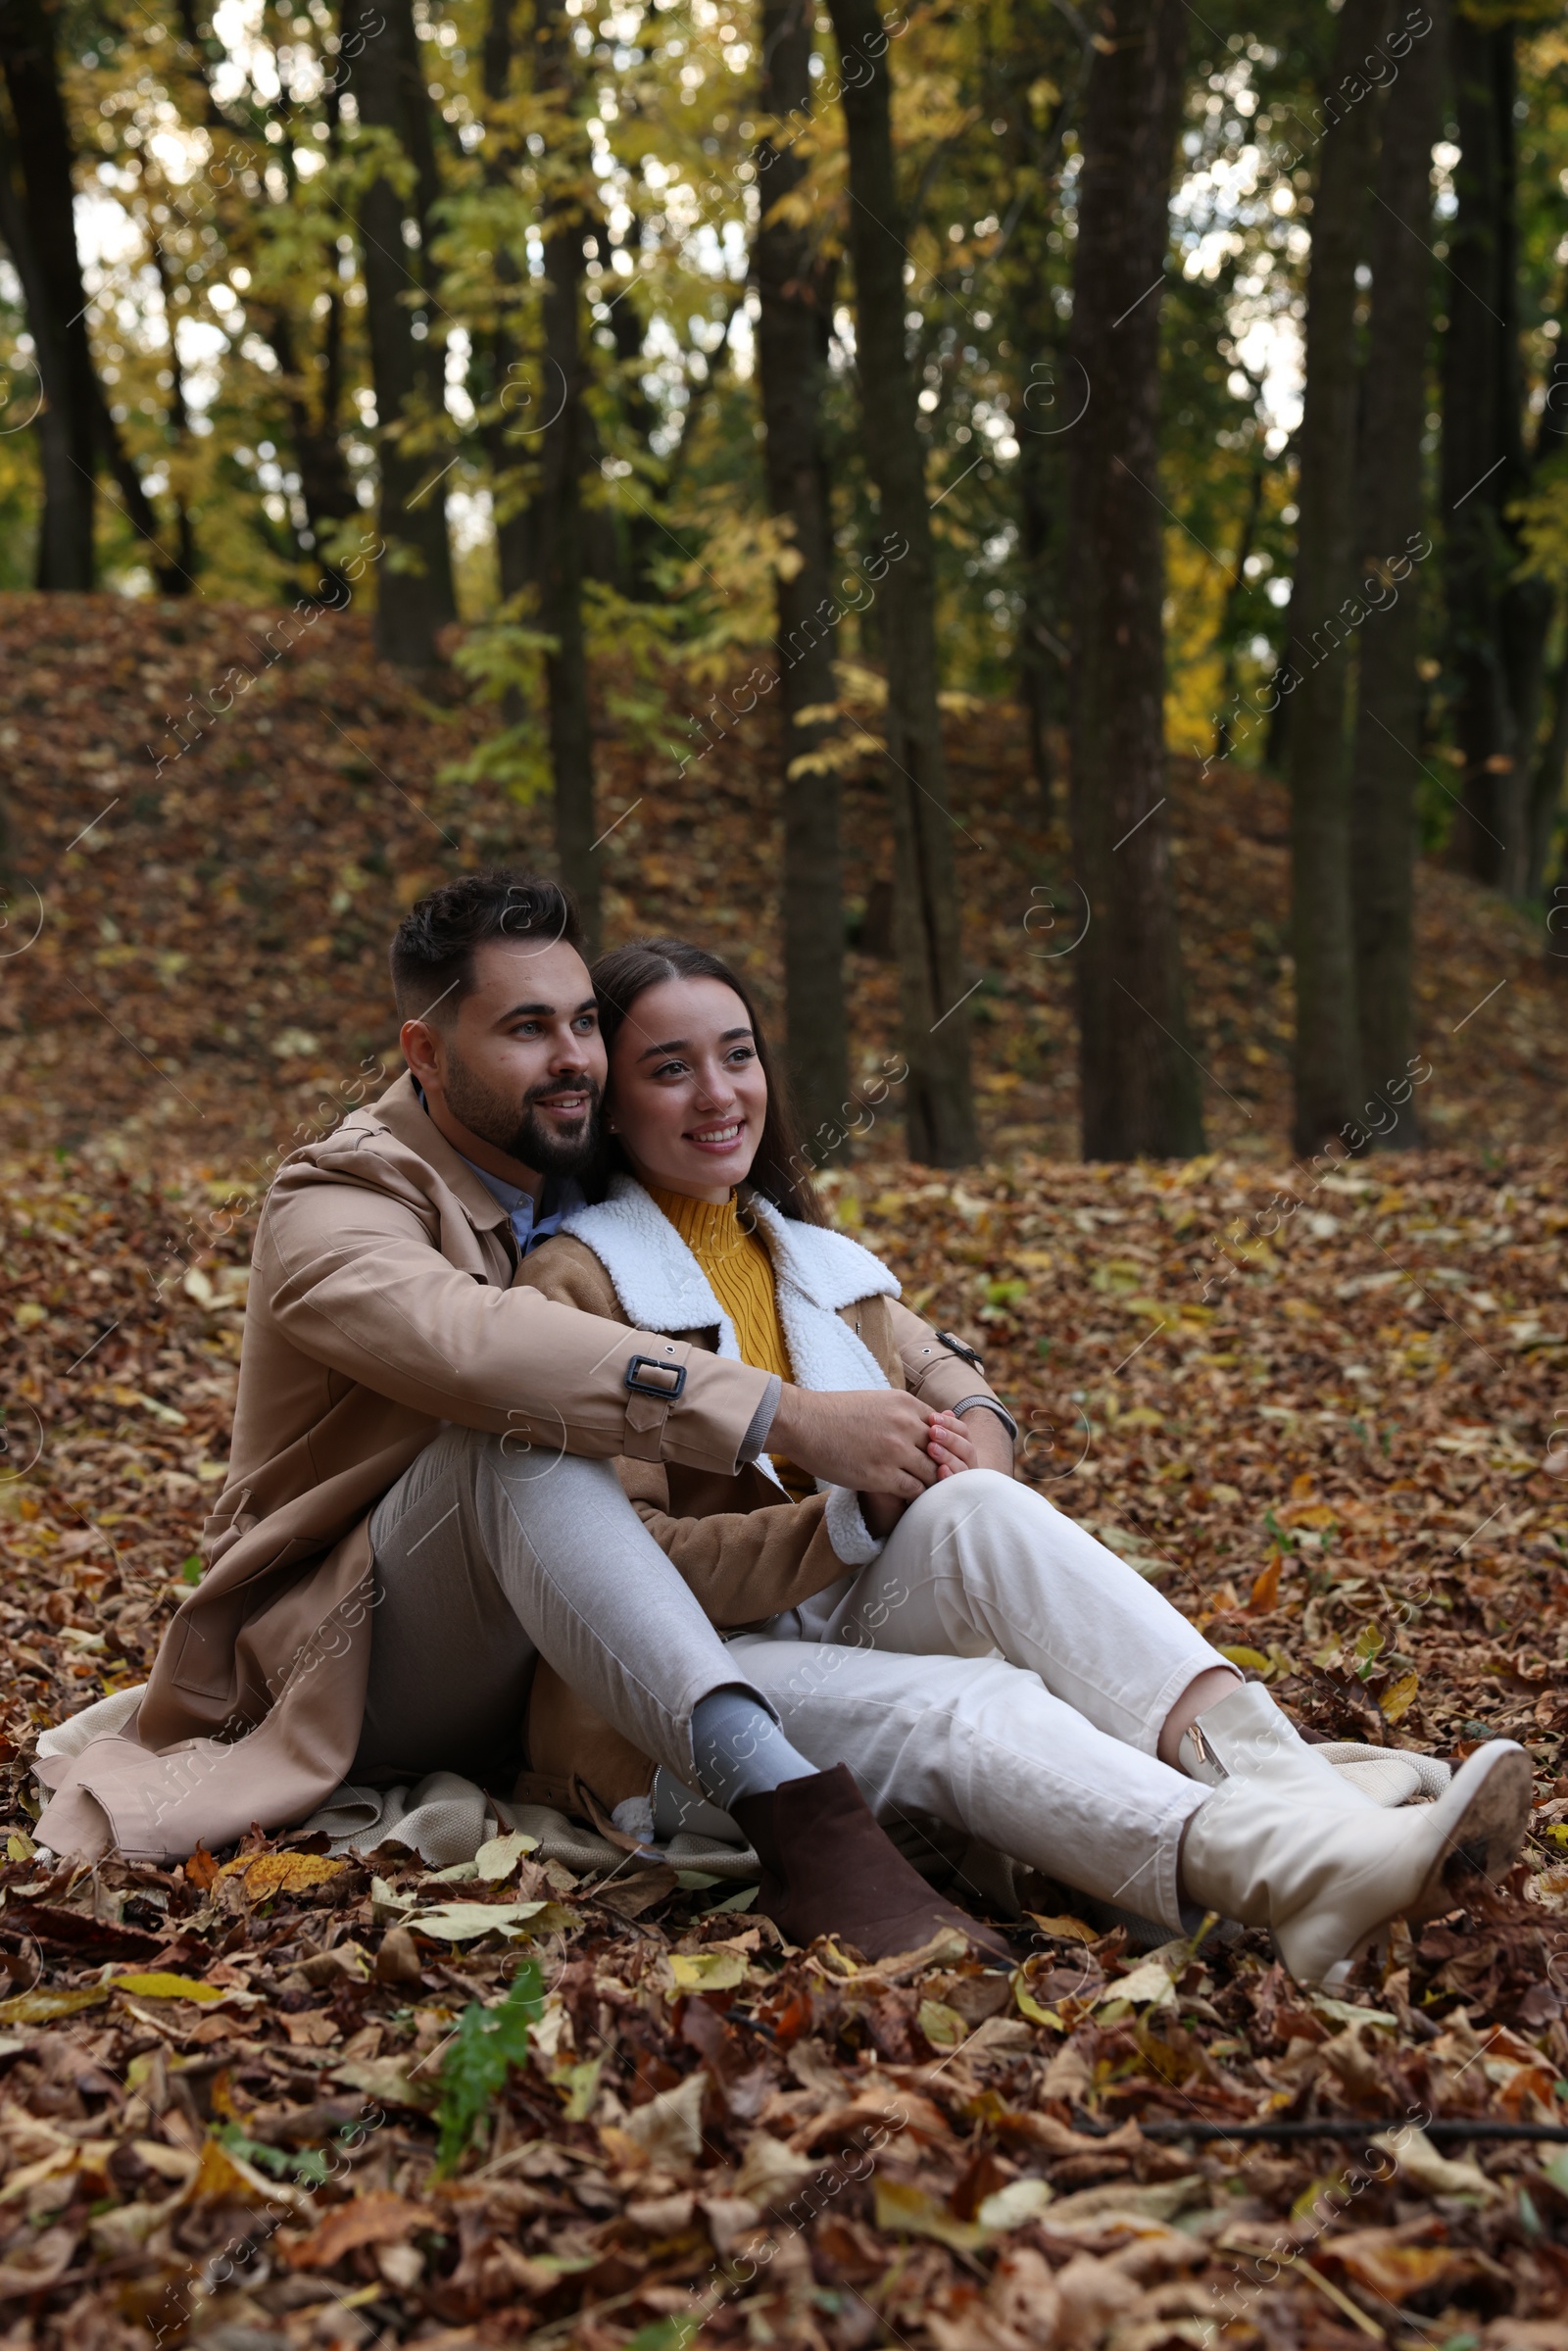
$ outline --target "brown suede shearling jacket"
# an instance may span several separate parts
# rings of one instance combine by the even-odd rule
[[[825,1494],[792,1503],[755,1463],[717,1472],[678,1462],[621,1457],[614,1463],[622,1485],[642,1519],[721,1631],[742,1630],[801,1604],[842,1578],[857,1562],[837,1554],[830,1540]],[[982,1375],[940,1342],[934,1329],[892,1297],[874,1294],[836,1310],[868,1349],[891,1387],[908,1391],[938,1411],[978,1396],[998,1401]],[[518,1267],[514,1283],[601,1319],[627,1321],[611,1274],[585,1243],[563,1233],[531,1252]],[[685,1329],[670,1335],[691,1349],[713,1350],[718,1334],[712,1327]]]
[[[796,1503],[755,1463],[719,1474],[677,1462],[620,1457],[615,1469],[640,1517],[721,1631],[736,1631],[762,1624],[844,1582],[876,1548],[849,1495],[819,1493]],[[829,1243],[828,1263],[802,1228],[762,1205],[759,1220],[773,1256],[782,1319],[790,1326],[793,1374],[802,1387],[869,1385],[871,1372],[940,1410],[981,1397],[1003,1409],[981,1374],[889,1292],[897,1288],[883,1267],[844,1240]],[[621,1179],[618,1198],[580,1220],[618,1270],[568,1230],[543,1244],[519,1265],[514,1283],[598,1318],[628,1321],[627,1297],[650,1325],[695,1349],[715,1349],[722,1341],[718,1322],[675,1323],[674,1313],[718,1307],[677,1237],[643,1191]],[[530,1690],[527,1742],[541,1793],[601,1820],[622,1796],[647,1791],[654,1767],[624,1737],[540,1659]],[[833,1341],[838,1323],[858,1343],[848,1349]]]

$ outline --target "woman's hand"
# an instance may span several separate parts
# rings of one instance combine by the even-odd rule
[[[892,1532],[908,1504],[895,1494],[860,1492],[858,1497],[862,1517],[869,1533],[877,1540],[885,1540]]]
[[[1004,1467],[1004,1474],[1011,1475],[1011,1446],[1001,1422],[989,1411],[981,1413],[978,1431],[971,1435],[961,1418],[949,1410],[933,1415],[928,1425],[926,1448],[939,1480],[981,1467]],[[908,1506],[907,1500],[891,1494],[860,1492],[858,1497],[867,1529],[878,1540],[885,1540]]]
[[[981,1466],[976,1445],[958,1417],[945,1410],[934,1417],[928,1435],[928,1450],[936,1465],[939,1480]]]

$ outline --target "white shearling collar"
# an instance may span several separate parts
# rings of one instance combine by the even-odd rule
[[[773,1262],[779,1315],[797,1385],[815,1390],[884,1388],[888,1383],[874,1357],[839,1315],[838,1309],[876,1295],[898,1296],[900,1284],[886,1267],[847,1235],[783,1217],[769,1201],[752,1195],[749,1204]],[[637,1328],[659,1332],[717,1328],[719,1355],[740,1359],[735,1331],[690,1249],[642,1186],[629,1176],[616,1175],[604,1202],[572,1210],[561,1228],[585,1245],[605,1264],[623,1311]]]
[[[753,1195],[749,1203],[773,1262],[777,1308],[796,1386],[816,1392],[885,1389],[889,1384],[876,1358],[837,1310],[876,1295],[898,1296],[901,1285],[886,1267],[847,1235],[785,1218],[767,1201]],[[622,1310],[637,1329],[665,1333],[716,1328],[718,1355],[741,1360],[736,1333],[692,1250],[643,1187],[628,1175],[615,1176],[604,1202],[573,1209],[560,1227],[593,1251],[611,1277]],[[856,1494],[817,1483],[828,1494],[826,1520],[831,1546],[849,1568],[875,1558],[882,1545],[866,1529]],[[765,1452],[754,1464],[766,1479],[781,1484]]]

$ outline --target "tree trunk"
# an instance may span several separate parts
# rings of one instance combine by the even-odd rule
[[[1240,616],[1247,586],[1247,569],[1261,515],[1264,486],[1269,462],[1261,429],[1252,448],[1249,492],[1215,639],[1221,658],[1219,700],[1211,758],[1214,762],[1229,761],[1234,748],[1233,720],[1240,698]]]
[[[513,370],[520,367],[521,353],[514,328],[514,305],[524,274],[515,255],[504,244],[494,252],[497,320],[485,340],[492,378],[479,404],[488,412],[479,431],[490,468],[501,601],[508,604],[538,580],[535,519],[519,477],[518,447],[510,434],[519,422],[526,428],[530,420]],[[514,23],[516,0],[490,0],[482,52],[483,90],[488,104],[498,109],[510,96],[514,59]],[[487,183],[504,188],[516,160],[513,143],[492,124],[480,153]],[[523,713],[516,688],[508,689],[506,724],[515,724]]]
[[[1495,124],[1499,166],[1496,214],[1499,320],[1494,324],[1501,433],[1506,462],[1497,475],[1504,552],[1498,599],[1498,620],[1502,664],[1509,705],[1513,764],[1498,775],[1504,848],[1499,880],[1503,893],[1517,900],[1526,897],[1531,861],[1531,808],[1537,743],[1546,686],[1545,658],[1555,599],[1545,578],[1522,567],[1525,546],[1512,508],[1532,487],[1532,465],[1525,435],[1525,395],[1519,311],[1518,149],[1515,114],[1517,83],[1515,26],[1509,24],[1495,53]]]
[[[1568,772],[1568,650],[1560,660],[1553,685],[1551,721],[1533,779],[1531,861],[1528,896],[1538,900],[1545,895],[1546,875],[1557,816],[1561,810],[1565,776]],[[1560,948],[1547,944],[1554,960],[1568,951],[1568,939]]]
[[[536,501],[541,596],[540,624],[556,642],[546,661],[549,738],[553,772],[557,855],[562,879],[576,897],[591,953],[598,946],[602,872],[596,857],[595,785],[584,628],[581,481],[591,430],[584,398],[589,370],[581,320],[587,152],[575,114],[570,27],[559,0],[538,0],[535,16],[536,87],[557,99],[559,112],[549,136],[561,173],[545,217],[543,322],[549,411],[561,410],[540,439],[540,478]]]
[[[1298,545],[1288,653],[1296,682],[1289,740],[1289,777],[1292,807],[1292,933],[1296,970],[1295,1142],[1308,1155],[1355,1122],[1362,1105],[1350,880],[1348,710],[1354,650],[1356,530],[1354,509],[1357,398],[1356,266],[1363,256],[1378,126],[1375,99],[1343,96],[1384,32],[1390,0],[1346,0],[1336,31],[1313,209],[1305,328],[1305,390],[1299,444]]]
[[[173,282],[161,242],[154,247],[154,267],[159,283],[169,340],[169,366],[172,378],[168,423],[171,456],[169,469],[175,512],[176,554],[160,562],[157,577],[160,594],[173,599],[194,590],[198,556],[192,519],[184,491],[177,477],[189,459],[191,435],[183,368],[177,344],[178,317],[173,297]]]
[[[823,272],[809,230],[780,212],[808,172],[793,137],[777,148],[764,140],[757,158],[761,218],[752,254],[760,306],[757,343],[769,509],[791,522],[799,569],[776,584],[780,684],[780,771],[785,823],[782,914],[787,1029],[787,1066],[802,1133],[825,1141],[848,1099],[849,1075],[837,774],[793,771],[795,760],[813,756],[826,730],[800,724],[800,712],[835,700],[832,637],[819,615],[831,610],[832,530],[822,411],[829,334]],[[811,0],[763,0],[760,108],[763,115],[783,119],[811,113]]]
[[[1064,460],[1061,444],[1052,433],[1052,422],[1068,414],[1062,384],[1065,372],[1056,354],[1044,363],[1044,376],[1024,385],[1018,417],[1020,454],[1017,460],[1021,609],[1017,653],[1031,769],[1036,790],[1036,821],[1049,826],[1055,812],[1056,762],[1053,737],[1065,716],[1070,660],[1060,604],[1065,533]],[[1030,396],[1052,405],[1035,415]]]
[[[617,404],[623,426],[634,436],[644,456],[657,459],[652,440],[662,418],[643,386],[645,323],[630,295],[630,279],[623,290],[610,298],[609,323],[614,344]],[[614,518],[620,549],[616,563],[617,582],[628,597],[640,601],[657,600],[660,592],[654,582],[654,564],[660,546],[668,544],[653,514],[639,503]],[[606,284],[613,275],[612,245],[602,221],[593,230]],[[627,251],[637,252],[640,227],[634,217],[625,242]]]
[[[1076,951],[1084,1155],[1095,1160],[1192,1154],[1203,1147],[1198,1067],[1187,1048],[1165,794],[1162,512],[1159,502],[1159,292],[1168,243],[1168,202],[1188,24],[1181,0],[1114,0],[1102,10],[1083,123],[1070,359],[1093,394],[1068,438],[1069,534],[1076,569],[1071,704],[1071,813],[1077,881],[1086,895],[1087,931]]]
[[[849,153],[849,248],[854,271],[857,358],[867,468],[878,493],[885,549],[893,554],[881,590],[882,638],[887,673],[886,738],[893,823],[904,1057],[907,1060],[906,1141],[912,1158],[953,1167],[973,1160],[977,1148],[969,1053],[968,983],[964,980],[955,860],[957,832],[950,813],[939,710],[932,535],[913,376],[906,343],[906,241],[892,139],[888,39],[875,0],[829,0],[841,66]]]
[[[987,263],[990,275],[1002,274],[1001,319],[1015,355],[1011,403],[1019,450],[1016,465],[1019,622],[1014,651],[1035,797],[1034,821],[1044,827],[1054,822],[1065,773],[1062,756],[1068,717],[1072,626],[1067,549],[1067,449],[1071,429],[1083,405],[1084,387],[1066,363],[1066,333],[1056,306],[1062,287],[1062,152],[1067,126],[1080,117],[1095,53],[1081,20],[1044,0],[1019,0],[1011,15],[1011,35],[991,54],[993,135],[1000,138],[1001,184],[1012,191],[1000,241]],[[1058,93],[1037,121],[1036,98],[1048,86]]]
[[[122,498],[122,514],[147,545],[160,583],[177,562],[177,557],[170,552],[157,515],[147,495],[133,460],[113,417],[101,385],[95,373],[91,378],[94,427],[98,451],[107,464]]]
[[[35,576],[40,589],[88,591],[94,584],[95,386],[85,315],[86,303],[74,231],[73,151],[57,63],[53,14],[38,0],[9,0],[0,10],[0,51],[13,121],[0,128],[0,223],[22,282],[43,398],[38,423],[44,502]]]
[[[1479,24],[1462,9],[1452,19],[1452,53],[1461,158],[1454,174],[1457,211],[1448,245],[1443,377],[1442,499],[1450,664],[1455,674],[1454,726],[1462,760],[1462,806],[1454,836],[1455,860],[1477,879],[1501,887],[1507,872],[1514,785],[1521,758],[1501,642],[1501,591],[1509,557],[1501,510],[1519,485],[1510,478],[1510,329],[1515,295],[1504,274],[1512,251],[1510,163],[1513,146],[1513,26]]]
[[[1355,511],[1357,594],[1379,602],[1361,631],[1358,699],[1351,784],[1352,911],[1361,1069],[1372,1098],[1381,1097],[1396,1119],[1380,1137],[1386,1146],[1407,1148],[1419,1143],[1412,1097],[1399,1095],[1414,1049],[1412,1006],[1413,881],[1417,844],[1415,788],[1420,766],[1424,694],[1417,667],[1421,645],[1423,468],[1431,282],[1431,152],[1440,127],[1444,76],[1441,23],[1411,46],[1386,98],[1369,247],[1373,279],[1371,331],[1365,366]]]
[[[319,362],[321,381],[318,406],[312,406],[310,376],[298,359],[291,317],[282,307],[275,311],[266,328],[267,340],[278,362],[282,398],[285,403],[314,556],[333,605],[340,605],[349,592],[349,580],[319,553],[336,528],[359,512],[339,431],[343,380],[342,306],[336,291],[330,288]]]
[[[457,616],[441,472],[443,461],[430,429],[443,417],[443,370],[428,308],[417,314],[404,297],[428,287],[430,217],[437,190],[426,92],[410,0],[375,0],[356,75],[361,122],[393,131],[416,170],[416,192],[410,203],[385,176],[376,177],[361,201],[360,220],[373,382],[378,421],[380,484],[379,534],[385,544],[377,579],[376,647],[382,658],[416,671],[437,665],[437,633]],[[405,242],[405,219],[418,227],[417,253]]]
[[[1568,647],[1564,647],[1552,685],[1550,722],[1531,779],[1529,814],[1529,852],[1524,896],[1533,903],[1544,896],[1554,828],[1561,807],[1565,769],[1568,765]],[[1534,457],[1536,467],[1568,454],[1568,301],[1560,302],[1552,369],[1539,421]]]

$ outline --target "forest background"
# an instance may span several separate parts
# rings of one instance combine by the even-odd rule
[[[1568,746],[1568,38],[1559,5],[1033,0],[801,1],[293,0],[0,0],[0,1092],[7,1115],[0,1198],[0,2293],[9,2343],[48,2351],[519,2340],[650,2351],[778,2342],[811,2351],[1143,2351],[1223,2339],[1263,2351],[1549,2351],[1568,2318],[1568,1405],[1563,1401],[1564,759]],[[578,1866],[506,1840],[440,1879],[402,1847],[345,1858],[255,1828],[234,1856],[58,1865],[34,1845],[39,1734],[136,1688],[203,1569],[201,1529],[226,1485],[250,1256],[271,1172],[398,1072],[384,951],[397,912],[484,862],[557,866],[605,939],[668,927],[720,948],[781,1024],[831,1214],[887,1257],[914,1309],[978,1347],[1020,1421],[1019,1474],[1148,1578],[1311,1734],[1459,1757],[1502,1735],[1530,1752],[1537,1804],[1518,1865],[1316,1996],[1289,1984],[1261,1933],[1142,1951],[1045,1879],[958,1883],[1013,1936],[1010,1974],[935,1950],[885,1972],[779,1939],[698,1873]]]
[[[1011,849],[1015,962],[1073,990],[1078,1140],[1087,1156],[1190,1154],[1250,1097],[1215,1071],[1225,1018],[1187,1014],[1181,885],[1202,887],[1241,770],[1288,781],[1291,912],[1241,940],[1232,982],[1278,1004],[1299,1151],[1418,1142],[1419,1003],[1436,978],[1412,909],[1422,855],[1499,902],[1525,909],[1546,982],[1562,967],[1559,808],[1568,739],[1567,116],[1560,11],[1361,1],[1243,13],[1139,1],[912,8],[711,0],[598,13],[583,0],[188,5],[163,11],[11,0],[0,14],[0,582],[249,612],[234,659],[124,712],[88,756],[135,820],[282,657],[350,606],[404,679],[444,808],[533,808],[511,828],[575,885],[598,931],[632,761],[645,799],[705,809],[739,737],[756,816],[783,833],[763,915],[815,1160],[844,1148],[866,1063],[847,954],[896,966],[898,998],[871,1061],[892,1066],[909,1154],[950,1167],[977,1156],[975,1030],[1000,983],[961,932],[985,892],[943,742],[987,735]],[[55,848],[16,807],[7,839],[15,941]],[[846,888],[845,794],[877,808],[888,856]],[[640,918],[623,874],[611,927]]]

